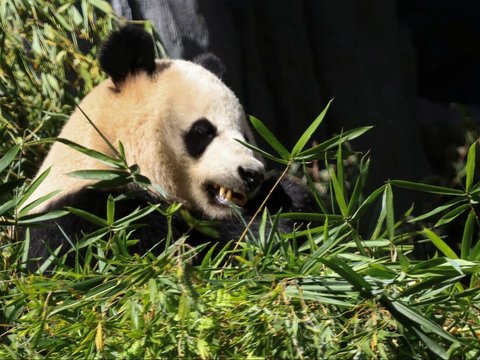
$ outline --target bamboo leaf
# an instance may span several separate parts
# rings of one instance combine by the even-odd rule
[[[21,210],[18,214],[19,218],[26,214],[31,210],[42,203],[53,197],[57,194],[61,192],[58,190],[48,193],[48,194],[41,197],[28,204],[24,207]]]
[[[354,288],[358,291],[365,297],[370,297],[372,288],[370,284],[361,276],[341,260],[337,257],[338,258],[332,259],[319,258],[318,260],[326,265],[334,271],[344,279],[354,286]]]
[[[477,142],[474,142],[469,148],[469,150],[467,156],[466,170],[465,191],[469,192],[470,189],[473,181],[475,170],[475,166],[476,152]]]
[[[409,268],[410,264],[409,258],[405,256],[402,251],[399,251],[398,253],[399,257],[399,261],[402,272],[407,272]]]
[[[476,244],[472,250],[471,251],[468,258],[473,261],[477,261],[480,260],[480,239],[477,238],[477,240]]]
[[[45,273],[46,270],[50,268],[51,264],[54,262],[58,255],[62,247],[62,245],[61,245],[55,249],[50,255],[42,264],[38,269],[36,273],[41,274]]]
[[[138,209],[132,212],[128,215],[115,221],[113,225],[117,227],[123,224],[132,222],[142,218],[154,211],[158,209],[158,205],[154,206],[153,205],[140,209]]]
[[[469,204],[463,204],[453,209],[439,219],[434,226],[434,227],[438,227],[442,225],[448,224],[459,216],[466,210],[469,208]]]
[[[115,213],[115,202],[113,197],[111,194],[108,196],[107,203],[107,213],[106,211],[107,219],[107,223],[110,225],[112,225],[114,221]]]
[[[20,149],[20,146],[18,145],[14,145],[0,160],[0,172],[4,170],[6,167],[10,165],[13,160],[14,160]]]
[[[348,204],[348,214],[352,214],[356,208],[356,207],[360,205],[360,201],[362,194],[368,175],[370,161],[368,158],[362,157],[359,168],[359,174],[355,182],[355,186]]]
[[[305,155],[298,155],[294,158],[294,162],[310,162],[314,160],[322,160],[326,159],[331,160],[338,160],[339,156],[343,159],[346,159],[351,156],[356,156],[360,153],[347,150],[343,150],[341,155],[338,154],[338,151],[334,150],[326,150],[324,151],[320,149],[314,153],[312,153]]]
[[[358,208],[356,212],[352,215],[352,220],[356,220],[362,216],[363,214],[369,207],[371,205],[377,200],[378,196],[384,192],[385,190],[385,186],[387,185],[384,185],[373,192],[366,198]]]
[[[345,195],[335,173],[332,169],[329,169],[331,178],[331,182],[333,186],[334,190],[335,197],[340,210],[343,217],[348,217],[348,207],[345,199]]]
[[[382,198],[381,209],[379,216],[378,214],[378,219],[377,219],[375,228],[371,236],[372,239],[377,239],[380,235],[382,233],[383,225],[386,219],[389,214],[389,210],[387,202],[388,202],[387,197],[388,199],[388,188],[389,188],[388,184],[387,184],[384,189]],[[392,226],[387,224],[387,231],[390,236],[390,231],[393,231],[393,229],[388,230],[388,226]],[[392,219],[389,220],[392,221]],[[394,229],[394,224],[393,227]]]
[[[43,181],[48,175],[50,171],[50,168],[46,170],[38,176],[37,177],[29,186],[23,195],[19,200],[17,204],[18,207],[20,208],[24,202],[28,200],[28,199]]]
[[[0,204],[0,216],[7,212],[15,207],[18,201],[16,198],[4,202],[1,206]]]
[[[84,154],[90,157],[94,158],[112,166],[117,167],[123,167],[123,160],[107,155],[95,150],[87,148],[81,145],[67,139],[61,138],[57,138],[53,140],[64,144],[75,150]]]
[[[80,170],[67,173],[67,175],[72,177],[89,180],[113,180],[119,177],[127,177],[131,175],[126,172],[118,170]]]
[[[429,212],[409,220],[409,222],[414,223],[418,221],[426,219],[430,217],[446,210],[460,203],[465,201],[465,199],[456,199],[451,201],[444,205],[437,207]]]
[[[336,159],[337,177],[341,192],[346,195],[345,191],[344,182],[345,184],[344,170],[342,154],[342,146],[338,144],[338,151],[337,153],[338,155]]]
[[[262,122],[253,116],[249,116],[251,122],[253,126],[256,130],[262,137],[280,156],[284,160],[288,161],[292,157],[288,151],[275,136],[268,129]]]
[[[256,152],[260,154],[264,157],[273,161],[284,165],[288,165],[289,163],[290,162],[281,158],[278,158],[255,146],[251,144],[242,141],[238,139],[234,139],[246,147],[251,149]]]
[[[110,13],[112,12],[112,8],[110,4],[107,1],[103,0],[88,0],[90,4],[91,4],[97,8],[98,9],[105,13]]]
[[[74,208],[72,207],[66,207],[66,208],[69,212],[86,220],[91,223],[104,227],[108,227],[108,223],[106,220],[95,215],[83,210]]]
[[[469,214],[465,223],[464,228],[461,245],[461,258],[463,259],[474,260],[470,258],[470,253],[472,242],[475,224],[476,224],[476,215],[474,210],[472,209]]]
[[[451,335],[445,331],[435,323],[428,319],[424,316],[420,314],[398,301],[392,301],[391,304],[394,308],[397,311],[403,316],[410,321],[415,323],[421,326],[426,330],[435,334],[451,342],[456,342],[457,340]]]
[[[19,218],[18,223],[20,225],[24,225],[44,222],[62,217],[70,212],[63,210],[54,210],[46,213],[35,214],[23,216],[24,217]]]
[[[96,125],[90,118],[83,110],[80,106],[81,105],[77,105],[77,109],[83,114],[85,118],[89,123],[95,130],[100,137],[102,138],[105,143],[116,156],[117,157],[121,157],[121,155],[119,152],[113,145],[100,130]]]
[[[453,259],[458,259],[458,257],[454,251],[435,233],[429,229],[425,228],[423,231],[424,233],[431,241],[445,256],[450,258]]]
[[[401,180],[391,180],[390,183],[399,187],[407,189],[420,191],[424,192],[437,194],[451,196],[460,196],[465,194],[462,190],[453,189],[432,185]]]
[[[449,359],[449,357],[445,350],[441,346],[438,342],[432,339],[422,331],[420,329],[414,328],[414,330],[429,350],[441,359]]]
[[[307,143],[310,139],[313,134],[317,129],[322,122],[331,104],[332,100],[330,100],[327,105],[324,109],[320,114],[305,131],[294,146],[291,152],[291,157],[295,158],[304,148]]]
[[[366,127],[362,127],[343,132],[343,133],[314,146],[297,154],[296,159],[303,158],[311,157],[316,158],[323,158],[323,154],[328,150],[336,148],[340,145],[346,142],[354,139],[362,135],[369,130],[373,128],[371,125]]]
[[[387,230],[390,241],[393,241],[395,234],[394,208],[393,203],[393,194],[392,189],[390,184],[387,184],[385,194],[386,200],[385,198],[386,204],[386,220]]]
[[[342,220],[343,218],[341,215],[333,214],[307,213],[280,213],[278,216],[281,218],[285,218],[294,220],[311,221],[315,221],[322,222],[327,220],[328,219],[332,220],[334,224],[335,223]]]

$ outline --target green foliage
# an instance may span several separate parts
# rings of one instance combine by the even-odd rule
[[[70,1],[58,0],[53,1],[37,0],[26,1],[20,0],[1,0],[0,5],[0,141],[11,146],[1,148],[1,152],[16,144],[22,146],[22,151],[28,153],[21,165],[27,175],[32,176],[43,154],[43,144],[36,144],[40,147],[31,151],[25,142],[56,134],[58,127],[66,118],[63,114],[69,114],[77,102],[103,78],[96,60],[99,40],[103,38],[111,31],[115,24],[113,15],[107,2],[103,0],[92,0]]]
[[[477,213],[477,206],[480,201],[480,183],[473,184],[475,172],[475,163],[477,148],[477,141],[469,146],[465,169],[465,179],[463,189],[455,189],[397,180],[391,183],[406,189],[422,191],[435,194],[439,194],[451,199],[444,205],[438,207],[427,213],[410,220],[412,222],[440,217],[434,224],[434,228],[440,228],[451,223],[459,218],[466,218],[463,230],[463,236],[460,243],[460,253],[458,254],[433,231],[425,228],[424,232],[436,247],[446,256],[453,258],[458,258],[477,261],[480,260],[479,221]]]
[[[252,124],[274,152],[253,148],[286,167],[284,173],[303,171],[305,182],[312,190],[320,211],[307,214],[270,214],[260,207],[257,216],[261,223],[257,232],[247,228],[235,247],[229,239],[212,246],[207,244],[194,248],[186,244],[187,235],[175,238],[170,230],[158,243],[165,249],[160,256],[131,254],[129,248],[136,241],[134,230],[148,213],[160,210],[168,220],[178,211],[191,224],[210,232],[209,224],[194,219],[175,203],[165,210],[153,204],[120,219],[115,210],[117,198],[108,198],[105,219],[74,208],[33,216],[27,212],[52,195],[31,203],[28,197],[48,172],[31,181],[24,178],[32,174],[56,130],[79,98],[102,78],[94,61],[98,41],[115,24],[108,5],[103,0],[73,2],[32,0],[28,1],[0,1],[1,47],[1,85],[0,210],[0,358],[326,358],[352,359],[391,358],[478,358],[480,329],[480,251],[478,209],[480,186],[475,177],[477,144],[471,144],[465,164],[463,189],[394,180],[367,194],[364,189],[368,179],[369,158],[352,152],[347,144],[370,128],[351,129],[310,147],[309,143],[326,116],[328,105],[289,152],[258,119],[251,118]],[[28,232],[21,240],[12,225],[38,223],[70,212],[98,225],[98,229],[73,245],[74,266],[66,266],[57,248],[35,274],[25,269],[29,245]],[[149,184],[136,164],[127,164],[122,144],[110,144],[116,155],[108,156],[63,139],[56,140],[111,166],[105,171],[80,170],[70,175],[96,180],[101,187],[135,182],[143,186]],[[423,214],[414,215],[414,208],[399,216],[394,211],[396,186],[446,198],[446,202]],[[413,243],[427,240],[439,253],[421,261],[412,256]],[[277,228],[281,216],[310,223],[288,234],[278,233]],[[455,224],[461,228],[458,249],[445,237],[447,227]],[[92,49],[85,55],[79,51],[79,40],[86,41]],[[192,258],[206,248],[206,254],[193,265]],[[56,271],[46,273],[50,266]]]

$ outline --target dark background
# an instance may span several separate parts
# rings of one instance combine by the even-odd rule
[[[370,151],[372,161],[370,188],[377,187],[391,177],[419,181],[435,181],[449,176],[449,162],[456,156],[454,147],[464,144],[465,122],[476,123],[480,98],[480,5],[478,1],[422,0],[387,1],[383,0],[214,0],[111,0],[115,12],[129,19],[152,20],[170,57],[188,59],[205,52],[212,52],[222,59],[228,69],[225,80],[241,100],[247,112],[262,120],[286,145],[292,145],[307,126],[316,117],[331,98],[335,99],[324,125],[317,137],[320,141],[331,134],[361,126],[374,125],[374,129],[353,143],[355,150]],[[415,200],[411,194],[398,200],[406,205]],[[460,108],[452,103],[469,105]]]

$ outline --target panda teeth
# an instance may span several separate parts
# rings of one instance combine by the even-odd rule
[[[222,187],[220,187],[219,190],[219,197],[225,200],[231,201],[232,199],[232,190]]]
[[[238,206],[242,207],[244,206],[246,202],[246,196],[242,195],[244,194],[236,193],[232,190],[221,186],[215,186],[215,189],[218,189],[218,193],[216,197],[217,201],[222,204],[225,205],[229,205],[232,203],[236,204]]]

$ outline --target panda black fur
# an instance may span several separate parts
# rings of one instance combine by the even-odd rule
[[[237,239],[245,227],[234,215],[231,207],[225,205],[229,200],[242,207],[244,217],[249,220],[277,180],[278,175],[266,174],[262,160],[254,153],[236,140],[249,141],[253,139],[242,108],[234,94],[211,72],[196,64],[181,60],[155,60],[153,41],[147,33],[135,26],[127,26],[113,33],[104,45],[100,57],[101,67],[110,77],[90,92],[69,119],[59,136],[112,156],[113,152],[87,120],[83,112],[93,121],[98,129],[115,145],[122,141],[129,164],[138,164],[142,173],[165,191],[169,202],[180,202],[198,218],[216,220],[217,237],[213,238],[191,228],[180,214],[173,216],[173,235],[177,238],[188,231],[190,244],[195,245],[213,240],[225,242]],[[107,168],[101,162],[57,142],[52,147],[38,174],[50,168],[50,173],[32,195],[33,201],[57,190],[61,192],[34,210],[42,212],[71,206],[105,218],[106,201],[109,195],[117,196],[126,193],[136,194],[115,203],[115,218],[122,218],[138,208],[156,204],[167,205],[165,201],[152,190],[138,189],[135,185],[106,189],[90,188],[94,182],[67,176],[70,171]],[[66,234],[73,240],[98,228],[94,225],[72,214],[50,221],[40,227],[30,227],[30,259],[46,258],[51,250],[63,244],[63,249],[70,247]],[[286,176],[272,195],[267,205],[270,211],[305,211],[311,207],[310,193],[296,180]],[[167,230],[166,218],[158,212],[153,212],[141,220],[142,225],[135,230],[133,238],[140,240],[132,252],[145,253],[165,237]],[[293,223],[283,218],[279,225],[281,231],[292,231]],[[258,225],[257,220],[252,227],[254,232]]]

